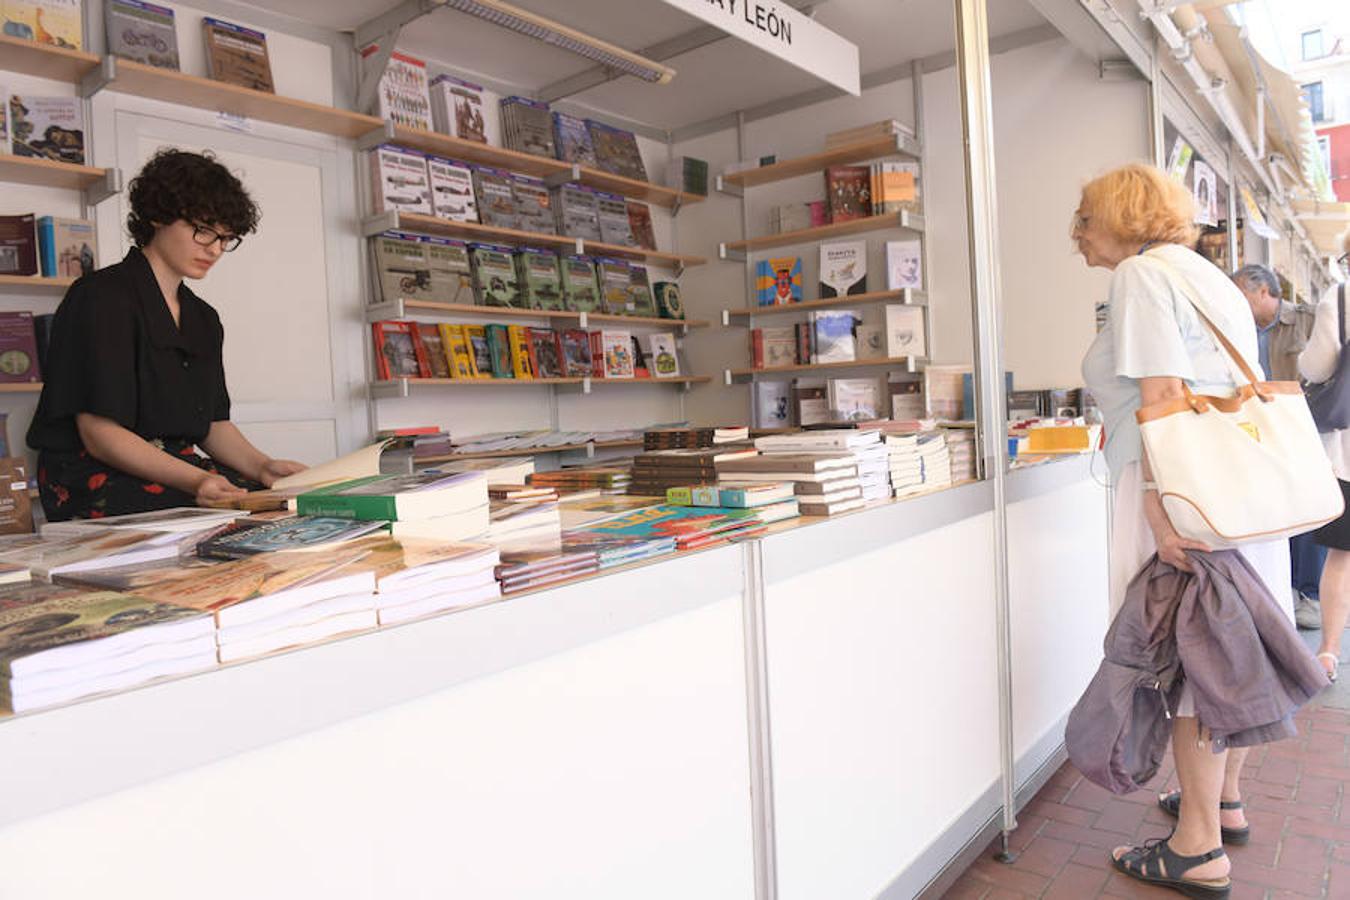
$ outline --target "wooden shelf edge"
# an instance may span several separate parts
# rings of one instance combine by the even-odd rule
[[[72,277],[52,277],[34,276],[0,275],[0,287],[18,287],[51,290],[64,290],[74,283],[76,279]]]
[[[753,187],[814,173],[835,165],[844,165],[887,156],[903,155],[918,158],[919,149],[914,138],[906,134],[897,134],[873,138],[803,156],[785,160],[768,165],[721,176],[722,183],[742,188]]]
[[[843,362],[808,364],[767,368],[732,369],[727,371],[733,376],[749,376],[761,374],[777,374],[793,372],[866,367],[880,367],[908,365],[912,359],[907,357],[859,360]]]
[[[920,232],[924,231],[924,222],[922,214],[906,211],[852,220],[740,241],[728,242],[722,245],[726,252],[745,253],[785,246],[894,228]]]
[[[582,384],[589,380],[592,385],[611,385],[664,384],[669,385],[707,383],[711,381],[711,376],[677,376],[661,378],[651,377],[619,378],[502,378],[451,379],[429,378],[408,378],[371,381],[371,386],[378,388],[396,387],[405,381],[410,389],[415,386],[435,387],[454,386],[541,386],[557,384]]]
[[[830,298],[811,300],[788,304],[727,310],[726,314],[729,319],[748,319],[756,316],[786,314],[800,311],[880,302],[897,301],[904,305],[922,305],[926,300],[924,296],[925,292],[917,289],[901,289],[889,291],[874,292]]]
[[[100,57],[86,52],[54,46],[0,34],[0,55],[5,61],[1,69],[75,84],[87,72],[100,65]]]
[[[107,178],[107,170],[87,165],[71,163],[43,158],[28,157],[0,152],[0,181],[81,190]]]
[[[691,319],[668,319],[653,317],[591,312],[583,313],[565,310],[544,310],[443,303],[432,301],[404,299],[403,304],[405,315],[470,315],[484,317],[501,316],[532,319],[553,319],[579,322],[582,315],[586,316],[589,323],[599,322],[608,323],[695,328],[710,327],[709,320]]]
[[[593,444],[596,450],[640,448],[644,445],[641,439],[631,441],[618,441],[577,443],[547,447],[524,448],[509,450],[446,454],[412,460],[415,465],[427,465],[473,459],[504,458],[514,458],[584,450]]]
[[[40,393],[43,387],[43,383],[39,382],[35,383],[27,382],[22,383],[0,383],[0,393]]]

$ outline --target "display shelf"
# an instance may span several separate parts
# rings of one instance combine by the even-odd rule
[[[34,276],[0,275],[0,291],[27,291],[47,293],[62,293],[76,280],[72,277],[52,277]]]
[[[20,184],[78,190],[83,190],[107,181],[109,170],[90,166],[63,162],[42,158],[26,157],[0,153],[0,181]]]
[[[489,166],[549,180],[553,184],[577,182],[596,189],[644,201],[673,210],[684,204],[701,201],[704,197],[653,183],[629,178],[589,167],[420,129],[381,123],[377,129],[362,136],[357,145],[362,149],[369,149],[383,142],[481,165]]]
[[[348,139],[355,139],[381,126],[381,119],[345,110],[152,66],[108,55],[101,65],[85,74],[81,82],[81,91],[86,97],[103,89],[287,126]]]
[[[850,220],[833,224],[720,244],[719,254],[722,259],[742,260],[747,253],[772,248],[832,239],[884,229],[899,228],[917,232],[924,231],[924,220],[922,215],[906,210],[901,212]]]
[[[0,383],[0,393],[40,393],[43,387],[42,382],[34,383]]]
[[[100,58],[85,52],[62,48],[0,34],[0,70],[20,73],[75,84],[87,73],[99,66]]]
[[[728,369],[725,373],[725,383],[730,384],[734,378],[746,378],[758,375],[853,368],[882,367],[904,367],[910,371],[916,371],[921,359],[914,357],[892,357],[894,358],[871,359],[840,362],[804,364],[789,366],[758,368]]]
[[[407,397],[413,388],[481,387],[521,387],[563,385],[572,385],[580,387],[583,393],[589,393],[593,386],[629,386],[648,385],[688,387],[697,384],[711,382],[711,376],[678,376],[662,378],[588,378],[576,377],[519,379],[511,378],[461,379],[420,378],[402,378],[371,382],[371,394],[377,397]]]
[[[414,465],[425,465],[474,459],[513,458],[585,450],[590,455],[599,450],[641,448],[644,442],[640,440],[627,440],[625,441],[596,441],[567,444],[550,447],[522,448],[518,449],[469,453],[445,454],[413,460]]]
[[[828,308],[845,307],[863,304],[897,301],[904,305],[927,306],[927,295],[925,291],[909,289],[866,293],[833,298],[812,300],[789,304],[749,308],[723,311],[723,325],[731,325],[732,321],[745,322],[757,317],[767,315],[777,315]]]
[[[542,310],[446,303],[421,300],[401,299],[394,301],[371,305],[366,308],[367,321],[372,322],[403,318],[407,316],[443,317],[467,315],[489,318],[498,317],[532,319],[543,319],[576,322],[583,328],[593,323],[615,323],[661,327],[667,326],[682,329],[706,327],[710,324],[707,320],[679,319],[585,312]]]
[[[747,188],[823,171],[827,167],[854,163],[891,155],[903,155],[918,159],[920,155],[920,147],[914,138],[905,134],[884,136],[846,145],[806,156],[785,160],[769,165],[718,176],[716,188],[727,193],[738,194]]]
[[[389,211],[369,217],[363,222],[363,234],[373,236],[392,229],[470,241],[483,241],[514,246],[545,246],[576,254],[642,260],[655,265],[677,269],[706,263],[706,258],[589,241],[555,234],[538,233],[465,222],[458,222],[415,213]]]

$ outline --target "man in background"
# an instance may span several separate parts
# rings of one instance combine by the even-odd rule
[[[1275,381],[1299,381],[1298,356],[1307,344],[1314,323],[1315,307],[1308,304],[1297,304],[1284,299],[1280,281],[1271,268],[1250,263],[1231,276],[1248,301],[1256,323],[1260,361],[1268,379]],[[1295,593],[1295,618],[1300,629],[1320,629],[1320,610],[1317,604],[1319,582],[1327,551],[1313,542],[1310,534],[1301,534],[1290,540],[1292,586]]]

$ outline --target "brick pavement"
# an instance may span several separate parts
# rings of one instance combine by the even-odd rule
[[[1299,737],[1252,750],[1242,783],[1253,837],[1247,846],[1227,848],[1233,863],[1232,900],[1271,900],[1302,897],[1350,900],[1350,760],[1350,711],[1344,702],[1348,676],[1298,714]],[[1175,785],[1170,757],[1149,789],[1118,797],[1086,781],[1067,763],[1019,814],[1019,826],[1011,836],[1011,845],[1020,855],[1010,866],[992,860],[997,842],[944,894],[945,900],[1090,900],[1094,898],[1176,898],[1179,893],[1143,885],[1115,872],[1108,863],[1109,847],[1134,844],[1169,832],[1174,821],[1156,807],[1156,792]]]

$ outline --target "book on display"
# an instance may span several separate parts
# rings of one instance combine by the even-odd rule
[[[372,184],[372,203],[375,212],[395,211],[428,215],[432,214],[431,186],[425,154],[389,145],[381,145],[370,151],[370,161]]]
[[[11,275],[36,275],[39,271],[39,257],[35,218],[31,213],[22,215],[0,215],[0,274]]]
[[[629,264],[622,260],[597,257],[595,261],[600,289],[600,311],[608,314],[621,315],[634,313],[630,291],[631,277]]]
[[[592,168],[599,168],[590,133],[585,120],[560,112],[553,112],[552,115],[557,158],[563,161],[580,164]]]
[[[923,307],[887,304],[885,308],[885,344],[886,356],[890,358],[924,358],[927,354]]]
[[[297,499],[297,511],[300,515],[367,520],[402,521],[432,518],[487,505],[487,479],[480,473],[469,472],[448,475],[419,473],[414,475],[376,476],[344,482],[302,494]]]
[[[475,299],[478,305],[523,308],[516,268],[511,247],[486,244],[469,244],[469,253],[473,272]]]
[[[562,311],[565,307],[558,255],[551,250],[523,247],[517,253],[518,275],[525,307],[539,310]]]
[[[566,329],[560,333],[559,340],[566,377],[587,377],[592,374],[593,364],[589,334],[585,330],[575,329]]]
[[[179,70],[180,63],[174,16],[174,11],[171,7],[135,0],[105,0],[104,9],[108,52],[119,57],[170,70]]]
[[[425,61],[394,50],[390,55],[380,78],[378,90],[378,117],[399,126],[428,131],[432,130],[432,115],[427,68]],[[378,45],[371,45],[361,50],[363,58],[378,51]]]
[[[210,17],[203,17],[202,25],[205,40],[208,77],[215,80],[269,93],[274,93],[274,87],[265,33]]]
[[[657,378],[677,377],[681,374],[677,352],[675,335],[671,333],[654,333],[647,337],[651,367],[651,374]]]
[[[511,179],[513,201],[515,214],[521,230],[544,234],[553,234],[556,230],[556,223],[549,190],[541,179],[515,174]]]
[[[491,373],[494,378],[515,378],[515,366],[512,361],[512,352],[510,336],[506,326],[500,323],[491,323],[484,326],[490,354]]]
[[[923,289],[922,245],[920,240],[886,241],[887,285],[888,290],[911,289]]]
[[[7,125],[13,155],[76,164],[85,164],[85,146],[82,99],[74,96],[47,96],[24,93],[9,95]]]
[[[866,292],[867,276],[867,249],[865,240],[844,242],[822,243],[820,247],[820,295],[822,299],[838,297]]]
[[[569,183],[553,189],[552,203],[557,233],[568,236],[594,241],[602,241],[602,236],[599,221],[599,211],[596,193],[592,190],[583,186]]]
[[[636,245],[628,213],[627,203],[622,196],[598,191],[594,193],[597,201],[597,215],[603,243],[629,247]]]
[[[647,204],[636,201],[628,200],[626,204],[630,228],[636,246],[651,250],[657,249],[650,209]]]
[[[548,104],[518,96],[510,96],[500,100],[504,146],[510,149],[548,158],[557,158],[553,132],[553,123]]]
[[[433,323],[416,323],[416,340],[420,344],[429,368],[430,377],[444,379],[448,379],[453,377],[439,327]]]
[[[32,313],[25,311],[0,312],[0,383],[41,383],[42,375],[38,362],[38,353]]]
[[[520,220],[517,210],[512,178],[511,174],[503,170],[479,166],[472,167],[476,200],[482,224],[501,228],[520,229]]]
[[[441,157],[428,155],[426,160],[433,213],[436,217],[454,221],[475,223],[479,220],[471,170],[467,165]]]
[[[610,173],[639,181],[648,181],[646,171],[635,136],[632,132],[606,125],[594,120],[587,120],[594,150],[600,168]]]
[[[376,351],[376,365],[378,378],[385,381],[400,378],[410,378],[429,377],[430,367],[418,342],[414,323],[399,321],[382,321],[371,324]]]
[[[792,423],[791,388],[790,382],[780,381],[760,381],[755,383],[756,425],[761,428],[781,428],[790,427]]]
[[[97,253],[97,238],[94,221],[85,219],[63,218],[43,216],[36,220],[36,226],[42,274],[47,277],[68,277],[77,278],[92,274],[95,269]]]
[[[334,546],[385,527],[385,522],[355,520],[351,518],[306,516],[286,518],[214,536],[198,544],[196,551],[199,556],[210,559],[235,559],[282,550],[331,550]]]
[[[832,363],[854,361],[857,357],[854,331],[861,318],[855,310],[823,310],[811,313],[810,320],[814,337],[815,351],[812,358],[812,363]]]
[[[436,131],[461,139],[484,144],[488,144],[483,102],[483,87],[448,75],[440,75],[432,80],[429,87],[433,125]]]
[[[633,357],[631,333],[625,331],[603,330],[599,332],[603,364],[603,378],[623,378],[630,379],[634,377],[635,361]]]
[[[537,378],[564,378],[564,367],[558,335],[550,329],[530,328],[528,332],[528,360]]]
[[[0,22],[5,36],[70,50],[81,50],[83,46],[81,0],[5,0],[0,6]]]
[[[832,166],[825,170],[826,188],[826,201],[831,222],[835,223],[869,217],[872,213],[870,186],[871,172],[867,166]]]
[[[759,306],[785,305],[802,301],[802,259],[798,256],[765,259],[756,262],[756,299]]]
[[[574,255],[567,255],[561,259],[561,277],[565,308],[574,312],[596,312],[602,310],[602,301],[595,261],[590,257]]]
[[[657,308],[652,294],[648,271],[645,266],[634,264],[628,266],[629,281],[628,288],[628,310],[634,315],[648,317],[657,317]]]

